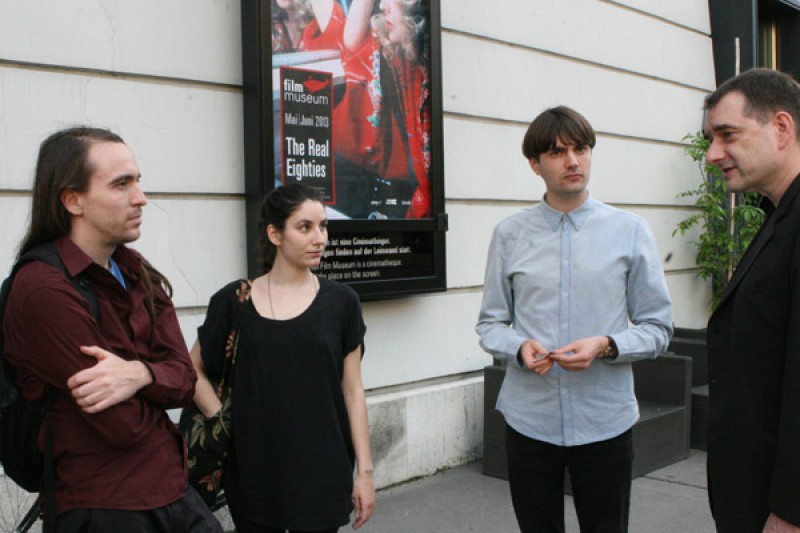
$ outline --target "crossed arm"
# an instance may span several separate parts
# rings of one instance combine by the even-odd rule
[[[153,376],[147,366],[140,361],[130,361],[123,359],[108,351],[97,346],[80,346],[81,354],[97,359],[97,363],[93,366],[78,372],[70,377],[67,381],[67,385],[77,405],[85,412],[89,414],[98,413],[127,400],[134,396],[138,391],[153,383]]]

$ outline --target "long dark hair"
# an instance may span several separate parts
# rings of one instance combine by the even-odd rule
[[[70,232],[71,228],[71,217],[61,202],[60,195],[66,189],[72,189],[79,192],[85,192],[88,188],[91,175],[93,171],[88,162],[88,152],[92,142],[109,142],[124,143],[121,137],[106,129],[83,126],[78,126],[56,132],[43,141],[39,150],[32,193],[32,204],[30,226],[19,248],[18,257],[36,246],[53,240]]]
[[[41,244],[52,241],[71,232],[71,221],[70,214],[63,205],[60,197],[62,192],[68,188],[82,193],[88,190],[91,176],[94,171],[88,160],[88,154],[91,144],[99,142],[111,142],[125,144],[120,136],[106,129],[87,126],[76,126],[53,133],[41,143],[38,155],[32,194],[31,220],[29,228],[18,250],[18,258],[31,249]],[[172,287],[168,279],[142,258],[141,269],[142,279],[147,292],[146,304],[151,315],[155,320],[154,286],[161,286],[170,298],[172,294]]]
[[[297,209],[305,202],[309,200],[322,203],[321,198],[315,190],[307,186],[297,183],[293,183],[272,190],[265,198],[260,209],[258,226],[259,242],[263,272],[269,272],[273,267],[277,254],[277,248],[269,239],[267,233],[267,227],[271,225],[281,232],[285,229],[286,222]]]

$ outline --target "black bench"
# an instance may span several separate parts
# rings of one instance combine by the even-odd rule
[[[706,333],[704,329],[698,329],[676,328],[669,347],[670,351],[690,357],[692,361],[692,385],[691,396],[692,412],[690,445],[692,449],[707,450],[707,445],[708,389],[708,369],[706,339]]]

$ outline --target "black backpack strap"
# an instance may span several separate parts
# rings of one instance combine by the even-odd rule
[[[4,335],[2,326],[7,298],[10,291],[12,276],[10,276],[4,280],[0,289],[0,391],[2,391],[2,395],[0,395],[0,409],[3,409],[17,400],[18,396],[18,392],[10,365],[7,362],[2,356],[2,351],[4,344]]]
[[[90,282],[87,276],[83,272],[74,277],[71,276],[53,242],[48,242],[35,247],[23,254],[14,266],[11,274],[6,282],[10,280],[22,266],[33,261],[40,261],[56,268],[68,279],[79,294],[88,302],[90,309],[95,321],[99,323],[99,309],[96,297],[91,288]]]
[[[91,288],[88,278],[82,273],[75,277],[71,276],[54,244],[50,242],[35,247],[22,255],[13,267],[11,273],[4,281],[0,290],[0,348],[3,342],[2,323],[6,304],[13,280],[17,272],[25,265],[33,261],[40,261],[56,268],[68,279],[76,290],[87,302],[95,320],[99,325],[99,309],[96,297]],[[56,400],[58,393],[56,388],[49,388],[44,400],[45,412],[42,423],[44,434],[44,467],[42,481],[42,492],[38,502],[43,506],[40,510],[44,516],[44,533],[55,531],[57,511],[55,503],[55,477],[53,453],[53,440],[51,426],[49,419],[49,410]],[[0,355],[1,370],[0,375],[1,379],[13,379],[7,363]],[[11,387],[14,397],[9,400],[14,401],[19,393],[17,387]],[[10,398],[0,398],[0,405],[6,405]]]
[[[53,441],[51,425],[49,418],[49,411],[56,398],[57,392],[55,389],[51,389],[48,393],[46,401],[47,409],[45,412],[43,421],[44,437],[44,455],[42,481],[42,495],[44,495],[44,505],[42,510],[43,516],[43,533],[56,533],[57,510],[55,500],[55,469],[53,453]]]
[[[70,276],[54,244],[50,242],[35,247],[24,254],[14,265],[8,277],[4,280],[0,289],[0,350],[4,344],[4,338],[2,326],[7,301],[15,275],[25,265],[33,261],[41,261],[58,269],[69,279],[73,286],[87,301],[95,321],[99,324],[99,311],[96,298],[91,289],[87,278],[82,274],[74,278]],[[13,374],[7,362],[0,355],[0,388],[4,393],[0,399],[0,408],[4,408],[14,402],[18,396],[18,391],[14,384]]]
[[[0,399],[0,409],[14,402],[18,396],[18,390],[15,386],[9,386],[5,383],[14,384],[13,374],[10,367],[1,354],[4,343],[4,336],[2,327],[7,300],[10,292],[13,279],[22,266],[33,261],[41,261],[56,268],[64,274],[74,287],[87,301],[95,321],[99,324],[99,310],[97,300],[91,289],[88,278],[82,273],[75,277],[70,275],[54,244],[50,242],[35,247],[24,254],[14,265],[9,276],[5,279],[0,287],[0,390],[4,391],[4,395]],[[48,404],[52,404],[53,398]]]

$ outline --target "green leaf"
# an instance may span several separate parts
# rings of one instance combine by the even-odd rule
[[[686,134],[682,139],[685,144],[684,151],[698,166],[700,182],[696,187],[677,194],[679,198],[695,198],[694,213],[679,221],[672,233],[673,238],[678,234],[682,236],[697,226],[701,231],[696,240],[689,243],[696,248],[697,275],[702,279],[712,281],[712,309],[715,308],[733,270],[752,240],[764,220],[764,211],[758,207],[760,196],[754,193],[732,195],[727,189],[720,167],[707,162],[706,157],[711,142],[699,131]]]

